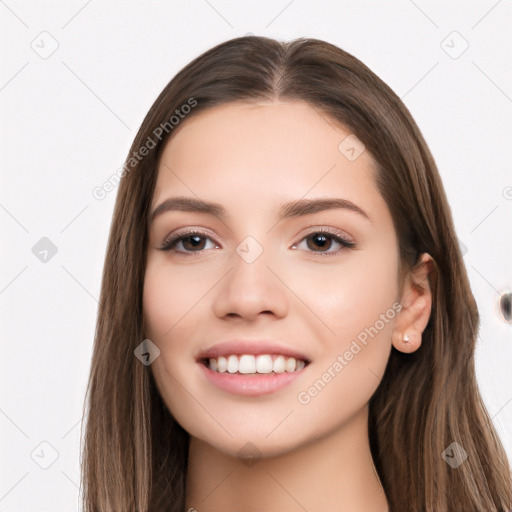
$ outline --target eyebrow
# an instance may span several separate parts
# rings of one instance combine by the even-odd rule
[[[332,209],[343,209],[355,212],[372,223],[371,219],[365,211],[354,203],[346,199],[340,198],[324,198],[320,199],[301,199],[288,202],[283,204],[278,211],[278,220],[288,219]],[[188,197],[181,196],[177,197],[168,198],[155,208],[150,217],[150,223],[154,222],[155,218],[168,211],[180,211],[205,213],[221,217],[227,217],[227,211],[221,204]]]

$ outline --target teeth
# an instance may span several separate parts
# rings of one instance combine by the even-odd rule
[[[230,373],[236,373],[238,370],[239,363],[238,359],[236,355],[231,355],[228,357],[227,364],[227,371]]]
[[[286,365],[286,361],[284,356],[280,355],[274,360],[273,365],[273,371],[276,373],[282,373],[285,371]]]
[[[292,372],[295,370],[296,362],[294,358],[290,358],[286,360],[285,368],[287,372]]]
[[[245,373],[243,374],[252,373],[256,373],[256,361],[254,355],[242,355],[239,360],[238,365],[238,369],[239,373]],[[210,359],[210,362],[214,362],[216,359]],[[232,356],[235,357],[237,356]]]
[[[259,373],[271,373],[273,370],[273,363],[272,359],[270,355],[258,355],[256,358],[256,372]],[[293,359],[293,363],[295,367],[295,359]]]
[[[223,373],[227,372],[229,373],[252,374],[257,373],[262,374],[292,372],[302,370],[305,366],[305,361],[281,355],[274,355],[264,354],[255,356],[250,354],[238,355],[221,356],[209,359],[209,368],[213,371]]]
[[[217,360],[215,359],[210,359],[209,362],[210,369],[211,369],[214,371],[219,371],[219,365]],[[223,359],[225,359],[224,357]]]
[[[227,361],[225,357],[221,356],[216,359],[210,359],[209,361],[210,365],[210,369],[220,372],[226,372],[227,370]],[[217,363],[218,368],[215,368],[215,360]],[[213,368],[212,365],[212,360],[213,362]]]

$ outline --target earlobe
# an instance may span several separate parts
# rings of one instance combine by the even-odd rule
[[[393,344],[397,350],[406,353],[410,353],[416,351],[421,345],[421,333],[419,334],[416,332],[408,331],[401,334],[398,331],[397,334],[396,339],[394,339]]]
[[[432,297],[429,276],[433,267],[433,261],[431,256],[427,253],[423,253],[417,264],[407,277],[407,282],[404,287],[402,302],[403,307],[397,318],[392,338],[392,342],[395,348],[402,352],[408,353],[416,351],[421,345],[422,339],[422,334],[430,318],[432,303]]]

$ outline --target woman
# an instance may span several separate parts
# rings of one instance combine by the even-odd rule
[[[83,462],[84,510],[221,511],[503,511],[512,509],[511,468],[476,385],[474,355],[479,318],[457,241],[452,218],[435,162],[415,122],[396,94],[359,60],[327,42],[303,38],[286,43],[251,35],[221,43],[189,63],[166,86],[143,121],[124,166],[107,251],[89,387]]]

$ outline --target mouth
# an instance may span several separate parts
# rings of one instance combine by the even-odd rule
[[[206,383],[214,385],[218,389],[231,395],[239,395],[251,397],[257,397],[274,393],[286,387],[294,381],[300,379],[310,364],[310,360],[279,354],[225,354],[227,355],[199,359],[197,362]]]

